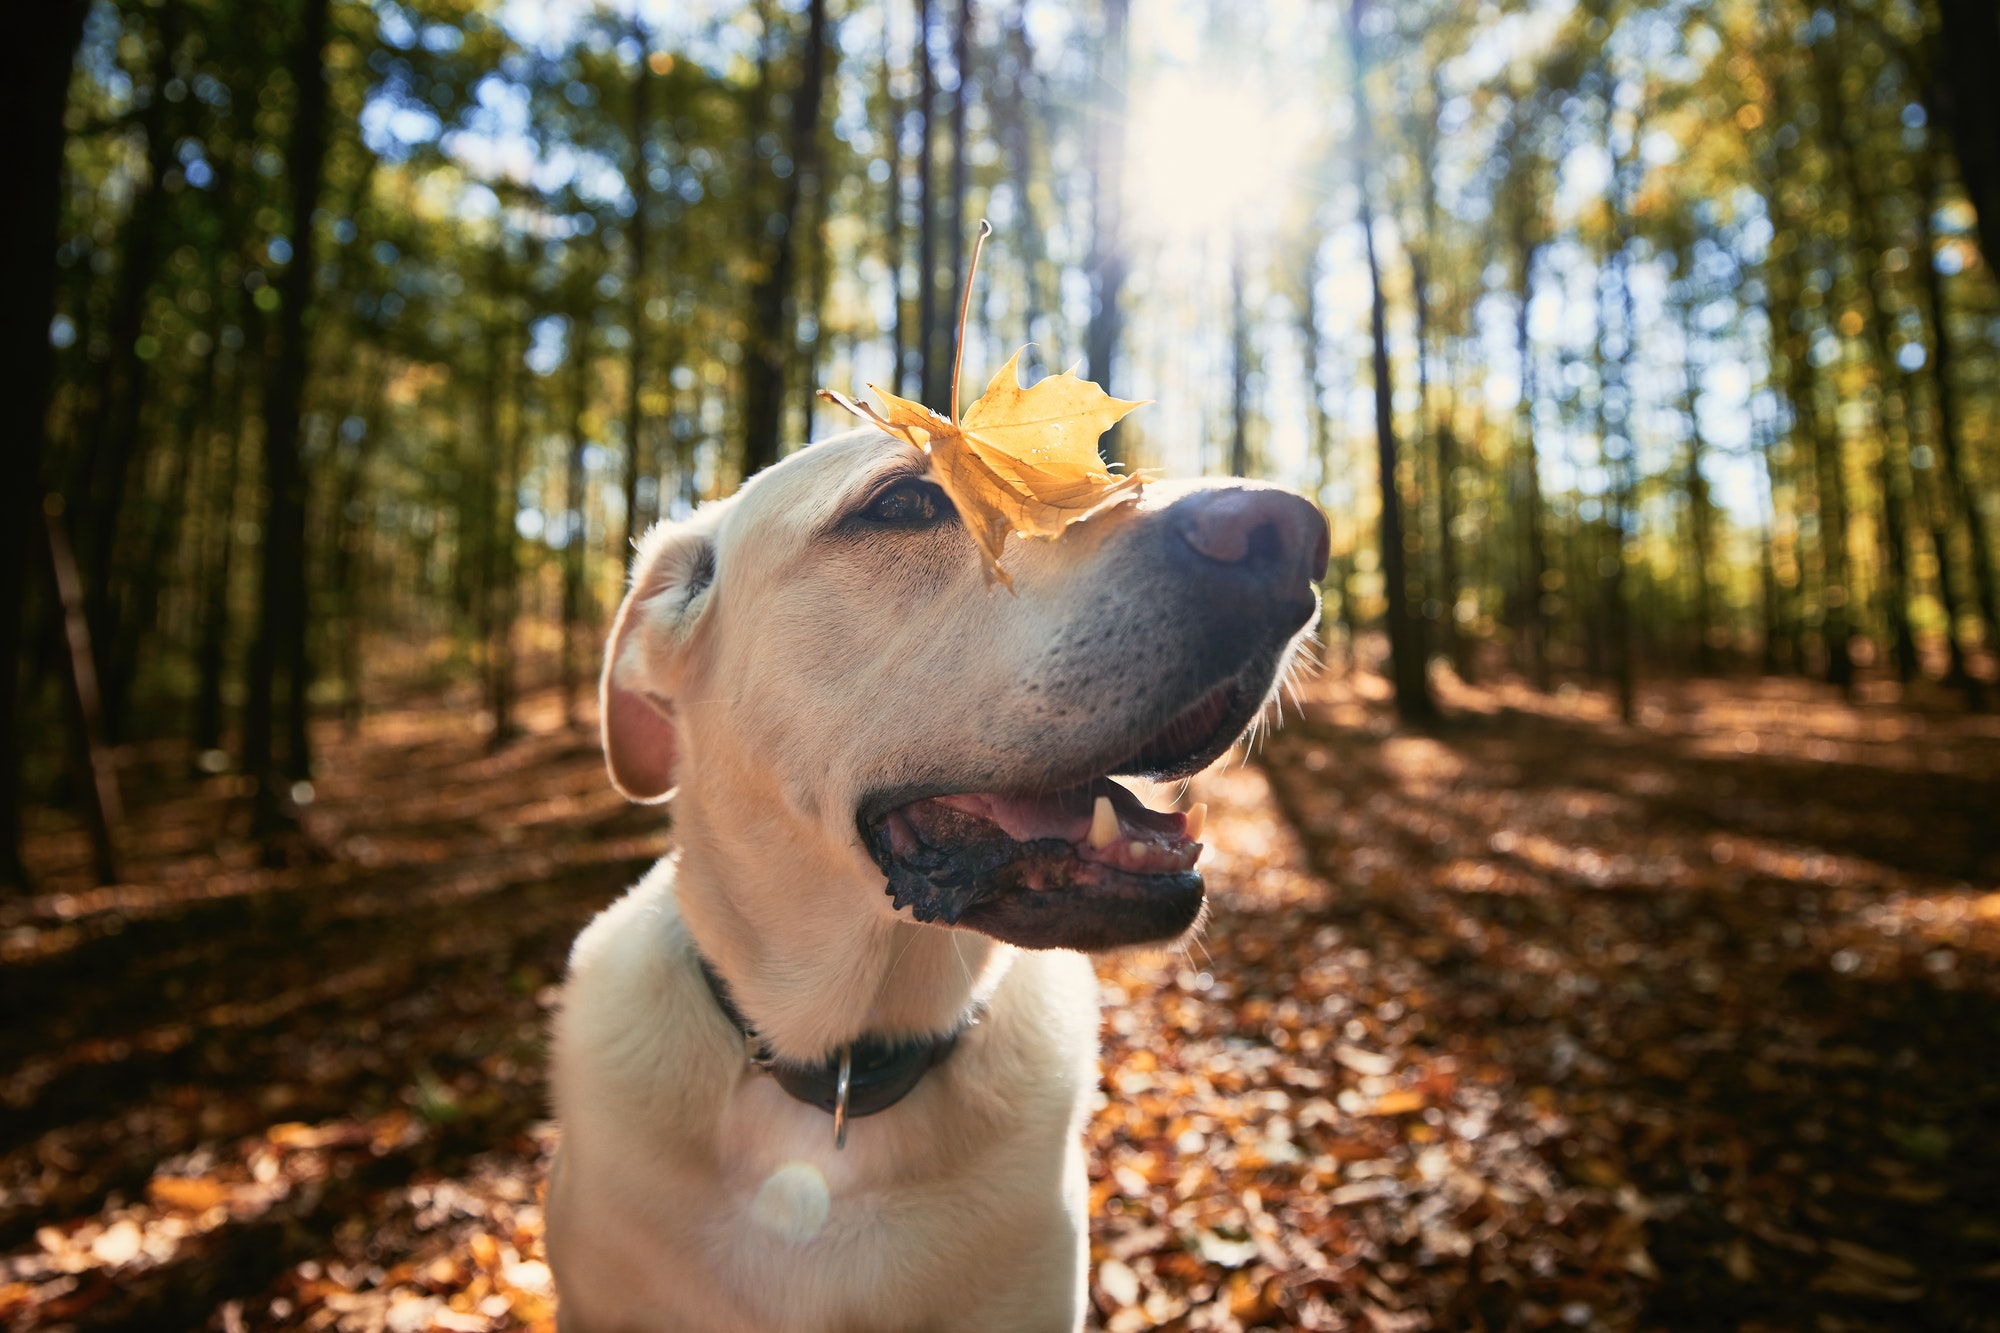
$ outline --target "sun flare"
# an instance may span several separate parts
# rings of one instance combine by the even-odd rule
[[[1172,69],[1153,77],[1134,99],[1130,119],[1131,191],[1135,229],[1182,237],[1263,227],[1294,185],[1313,126],[1312,118],[1300,109],[1274,101],[1269,89],[1222,81],[1200,70]]]

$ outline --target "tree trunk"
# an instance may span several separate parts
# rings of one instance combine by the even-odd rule
[[[792,99],[791,173],[786,182],[781,230],[765,244],[763,272],[752,292],[750,328],[744,367],[744,477],[751,476],[780,457],[786,364],[796,341],[787,317],[787,303],[791,293],[806,179],[816,173],[819,116],[827,41],[826,0],[808,0],[808,34],[801,55],[801,78]]]
[[[1631,435],[1626,385],[1636,326],[1626,255],[1630,240],[1626,182],[1636,156],[1643,128],[1635,124],[1627,160],[1614,155],[1613,209],[1619,221],[1606,273],[1614,287],[1619,317],[1615,354],[1611,348],[1610,293],[1604,295],[1606,314],[1599,327],[1600,436],[1608,470],[1613,478],[1607,524],[1612,550],[1600,563],[1608,645],[1611,653],[1621,721],[1629,726],[1636,720],[1636,661],[1625,550],[1636,517],[1636,445]],[[1617,411],[1611,410],[1614,391],[1618,398]],[[1610,125],[1606,125],[1607,151],[1610,147]]]
[[[1915,497],[1920,511],[1918,526],[1932,552],[1937,571],[1937,594],[1944,613],[1948,665],[1947,682],[1964,693],[1968,711],[1983,711],[1985,704],[1983,684],[1973,671],[1958,629],[1968,613],[1969,579],[1958,578],[1963,571],[1955,567],[1947,548],[1950,544],[1951,512],[1932,469],[1923,474],[1932,484],[1914,487],[1921,492]]]
[[[1837,429],[1830,429],[1816,401],[1818,388],[1807,371],[1808,414],[1812,424],[1813,460],[1819,509],[1822,598],[1822,632],[1827,682],[1847,693],[1852,691],[1854,679],[1848,600],[1853,578],[1851,550],[1848,539],[1848,505],[1844,462]]]
[[[1007,144],[1017,207],[1016,251],[1021,268],[1024,298],[1022,342],[1033,345],[1049,303],[1043,299],[1042,275],[1047,259],[1045,234],[1038,215],[1033,189],[1037,177],[1030,123],[1033,108],[1038,104],[1030,88],[1035,56],[1025,24],[1026,0],[1019,0],[1007,33],[1014,73],[1005,103]],[[1046,354],[1029,356],[1046,363]]]
[[[1938,0],[1939,36],[1931,62],[1936,73],[1935,101],[1949,130],[1967,194],[1976,212],[1981,252],[1990,271],[2000,269],[2000,82],[1993,77],[2000,68],[2000,9],[1989,0]]]
[[[1847,541],[1847,496],[1839,439],[1819,403],[1820,387],[1809,358],[1810,346],[1799,301],[1805,289],[1806,269],[1800,250],[1811,220],[1788,216],[1779,208],[1775,209],[1786,226],[1778,235],[1788,240],[1772,271],[1773,330],[1786,362],[1787,397],[1794,413],[1792,439],[1813,482],[1820,589],[1820,630],[1825,680],[1847,694],[1855,682],[1846,599],[1852,583],[1851,557]],[[1789,81],[1782,70],[1773,81],[1776,121],[1781,125],[1791,120]],[[1793,168],[1792,151],[1781,146],[1775,159],[1774,184],[1767,194],[1776,208],[1785,198],[1775,183]]]
[[[148,508],[146,532],[128,584],[128,594],[107,619],[114,626],[112,642],[97,651],[107,665],[103,683],[105,733],[110,744],[117,745],[131,736],[131,706],[143,648],[156,623],[161,593],[168,580],[185,515],[198,507],[188,485],[201,429],[212,411],[216,378],[216,360],[212,347],[201,359],[200,379],[181,405],[172,438],[173,469],[163,491]]]
[[[1934,240],[1929,220],[1938,203],[1936,176],[1925,166],[1918,168],[1925,173],[1923,204],[1916,209],[1918,240],[1916,266],[1923,277],[1931,344],[1930,369],[1937,420],[1936,433],[1948,513],[1961,517],[1966,526],[1970,549],[1967,562],[1980,618],[1984,645],[1989,653],[2000,649],[2000,595],[1996,595],[1993,545],[1984,512],[1967,480],[1964,466],[1963,427],[1952,373],[1956,358],[1950,331],[1942,279],[1936,267]]]
[[[162,180],[174,162],[174,137],[167,124],[168,102],[162,90],[171,73],[173,53],[178,46],[183,12],[178,0],[168,0],[158,12],[159,55],[152,96],[141,118],[147,141],[145,174],[133,186],[136,196],[131,217],[119,234],[120,267],[109,320],[110,355],[105,364],[96,416],[79,461],[78,509],[86,608],[99,660],[100,682],[115,689],[117,676],[110,655],[116,636],[112,599],[116,552],[127,491],[151,440],[141,421],[147,398],[149,359],[141,356],[138,347],[163,245],[167,199]]]
[[[53,316],[65,114],[71,69],[87,6],[82,0],[39,0],[13,14],[0,85],[0,121],[11,135],[13,159],[9,205],[0,212],[0,290],[8,294],[0,313],[0,436],[9,442],[0,457],[0,573],[0,885],[25,885],[28,879],[20,857],[22,726],[25,713],[18,700],[26,588],[42,562],[45,423],[55,369],[48,331]]]
[[[1548,566],[1534,409],[1534,355],[1529,326],[1535,264],[1539,249],[1523,214],[1516,231],[1519,287],[1516,316],[1516,346],[1520,372],[1520,399],[1516,413],[1516,498],[1521,537],[1519,582],[1523,665],[1532,688],[1545,693],[1551,685],[1547,619],[1543,607]]]
[[[1393,411],[1393,394],[1386,327],[1386,302],[1374,237],[1370,174],[1374,156],[1373,123],[1365,88],[1368,66],[1363,48],[1362,15],[1366,0],[1351,0],[1347,15],[1347,37],[1354,77],[1357,131],[1354,171],[1358,200],[1357,223],[1361,231],[1371,299],[1370,309],[1378,478],[1381,509],[1378,527],[1380,566],[1385,585],[1387,625],[1391,654],[1391,673],[1398,715],[1405,721],[1424,721],[1436,716],[1419,634],[1410,614],[1403,509],[1398,478],[1398,450]]]
[[[1460,593],[1455,534],[1457,453],[1453,416],[1456,401],[1449,382],[1449,360],[1440,357],[1440,364],[1447,368],[1446,402],[1441,414],[1434,399],[1430,368],[1435,339],[1429,287],[1437,271],[1432,261],[1439,251],[1436,176],[1438,118],[1445,102],[1440,69],[1433,67],[1430,79],[1429,120],[1419,122],[1419,150],[1422,253],[1411,258],[1419,356],[1420,419],[1430,439],[1434,471],[1433,500],[1436,515],[1435,548],[1437,567],[1438,613],[1444,646],[1458,678],[1469,683],[1472,678],[1471,645],[1456,616]]]
[[[1762,466],[1764,508],[1767,518],[1760,562],[1763,626],[1763,674],[1772,675],[1797,670],[1798,654],[1795,608],[1777,574],[1776,559],[1781,522],[1778,499],[1783,481],[1775,454],[1776,418],[1772,413],[1759,412],[1752,401],[1752,442]],[[1797,543],[1796,490],[1793,486],[1794,506],[1788,557],[1795,581],[1801,578],[1803,559]],[[1769,387],[1770,399],[1783,404],[1787,394],[1775,377]],[[1778,326],[1768,298],[1765,307],[1766,324],[1773,330],[1774,345]]]
[[[639,56],[633,83],[628,186],[635,206],[628,235],[630,300],[626,416],[626,445],[623,481],[624,539],[619,551],[620,563],[629,562],[636,538],[643,530],[638,502],[638,481],[644,467],[642,389],[645,372],[648,235],[647,217],[650,194],[645,153],[650,97],[650,35],[636,10],[631,24]],[[489,394],[482,410],[488,413],[484,422],[490,427],[492,402]],[[492,436],[489,431],[482,443],[491,459]]]
[[[103,736],[98,686],[81,579],[62,521],[60,507],[51,505],[46,514],[47,552],[62,616],[63,640],[68,660],[67,680],[76,756],[93,843],[95,872],[99,884],[116,883],[120,878],[117,838],[122,818],[122,806],[113,758]]]
[[[196,757],[221,748],[223,729],[223,689],[226,670],[230,619],[229,608],[242,456],[245,447],[244,422],[250,414],[241,405],[249,393],[249,372],[238,375],[235,420],[217,434],[226,453],[219,486],[203,511],[218,528],[213,563],[205,568],[198,619],[196,658],[197,683],[191,731]],[[248,337],[241,357],[247,362],[257,339]]]
[[[301,455],[302,401],[309,364],[305,316],[315,274],[313,215],[320,197],[327,137],[328,91],[324,59],[330,0],[300,0],[298,33],[291,61],[295,98],[286,161],[289,172],[293,256],[276,284],[280,302],[270,376],[263,402],[266,505],[260,578],[260,619],[249,672],[243,767],[257,782],[253,829],[260,838],[278,834],[295,824],[275,761],[275,692],[280,678],[288,684],[293,713],[302,711],[306,670],[307,595],[305,549],[307,486]],[[305,718],[294,716],[288,729],[292,744],[285,768],[295,774],[310,771]]]
[[[890,291],[889,337],[892,360],[889,388],[898,396],[906,396],[909,354],[904,313],[903,263],[905,259],[902,139],[907,111],[895,94],[890,19],[885,11],[883,26],[883,44],[880,87],[888,129],[884,156],[887,163],[885,249]]]
[[[363,428],[352,457],[340,474],[334,515],[330,578],[331,592],[338,606],[342,728],[350,739],[358,736],[364,712],[363,670],[365,618],[363,593],[366,582],[368,538],[372,525],[367,518],[367,491],[369,466],[382,434],[375,410],[383,392],[380,369],[362,379],[356,399],[363,412]]]
[[[1410,614],[1402,505],[1397,478],[1398,450],[1393,417],[1393,397],[1386,335],[1386,308],[1372,228],[1372,209],[1363,183],[1359,218],[1371,291],[1370,329],[1372,342],[1378,482],[1381,508],[1378,530],[1380,566],[1385,586],[1392,677],[1398,714],[1406,721],[1421,721],[1435,716],[1436,710],[1430,694],[1420,638]]]
[[[1437,562],[1438,614],[1444,647],[1456,674],[1462,681],[1471,682],[1470,644],[1456,617],[1460,592],[1454,527],[1456,515],[1455,495],[1456,443],[1450,402],[1441,415],[1433,405],[1428,369],[1420,374],[1421,415],[1432,438],[1433,488],[1436,517],[1435,546]],[[1427,270],[1421,262],[1413,261],[1412,266],[1416,297],[1420,362],[1428,362],[1431,344]]]
[[[1230,256],[1231,322],[1231,439],[1229,459],[1229,475],[1241,478],[1250,475],[1248,432],[1248,392],[1250,349],[1249,319],[1244,292],[1244,274],[1243,237],[1240,227],[1232,237]]]
[[[577,709],[580,691],[582,646],[580,640],[584,610],[587,491],[584,463],[585,438],[584,419],[589,399],[589,363],[583,317],[571,316],[572,396],[564,500],[564,544],[562,548],[560,671],[564,725],[573,729],[580,721]]]
[[[518,615],[520,562],[516,514],[523,467],[524,430],[515,390],[516,380],[511,339],[506,333],[488,330],[488,350],[493,363],[493,394],[498,401],[514,404],[504,442],[497,437],[501,428],[496,411],[494,448],[505,464],[492,537],[496,550],[496,594],[492,612],[490,645],[488,651],[488,698],[494,723],[488,749],[497,750],[513,739],[517,730],[513,718],[515,687],[514,625]]]
[[[1880,277],[1876,202],[1864,179],[1857,143],[1851,134],[1840,71],[1847,67],[1844,38],[1848,20],[1838,20],[1830,46],[1812,48],[1821,79],[1823,108],[1830,118],[1829,150],[1837,160],[1850,203],[1852,250],[1857,269],[1857,293],[1866,308],[1864,319],[1874,357],[1875,411],[1878,444],[1877,485],[1881,493],[1883,526],[1877,545],[1883,557],[1883,614],[1892,656],[1899,680],[1907,686],[1915,677],[1919,667],[1909,613],[1911,590],[1908,568],[1908,522],[1904,468],[1898,467],[1897,441],[1909,428],[1909,394],[1902,383],[1892,393],[1891,380],[1896,373],[1888,313],[1875,281]]]
[[[968,83],[970,75],[970,51],[969,32],[972,21],[971,0],[959,0],[953,39],[954,82],[950,118],[951,162],[949,182],[951,228],[949,282],[945,292],[949,301],[956,302],[963,284],[967,227],[965,210],[968,185],[967,136]],[[952,341],[947,343],[945,365],[957,354],[956,333]],[[961,404],[949,403],[947,414],[955,419],[963,409]]]
[[[937,224],[934,191],[934,118],[936,97],[935,70],[930,47],[930,0],[917,0],[917,34],[914,53],[919,75],[919,101],[920,133],[918,167],[919,201],[918,346],[918,379],[924,404],[939,402],[947,391],[949,359],[938,352]]]
[[[1711,575],[1713,510],[1706,477],[1702,469],[1705,447],[1698,416],[1700,387],[1699,372],[1693,358],[1693,299],[1690,294],[1681,303],[1683,343],[1684,409],[1688,424],[1687,452],[1682,484],[1689,515],[1696,626],[1695,664],[1699,674],[1713,674],[1718,666],[1715,649],[1712,579]],[[1691,256],[1683,258],[1683,273],[1691,264]]]
[[[1122,329],[1121,297],[1126,265],[1123,243],[1122,202],[1126,123],[1126,74],[1129,19],[1128,0],[1102,0],[1103,22],[1093,100],[1090,185],[1092,232],[1087,267],[1094,301],[1085,337],[1088,376],[1113,393],[1113,365]],[[1106,459],[1120,462],[1122,430],[1116,425],[1102,437],[1101,448]]]
[[[1331,479],[1331,423],[1325,405],[1324,365],[1321,357],[1317,287],[1320,274],[1319,260],[1323,238],[1316,233],[1308,237],[1299,309],[1303,377],[1307,393],[1309,439],[1315,466],[1312,499],[1324,512],[1327,505],[1327,489]],[[1323,632],[1319,646],[1321,662],[1325,662],[1329,635]],[[1340,596],[1342,616],[1346,617],[1348,599],[1342,583]],[[1329,567],[1328,579],[1336,577],[1337,565]],[[1323,604],[1325,584],[1323,580],[1319,593]]]

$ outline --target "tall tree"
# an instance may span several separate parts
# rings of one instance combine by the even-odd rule
[[[625,515],[621,562],[629,561],[636,536],[642,530],[637,484],[645,467],[644,442],[643,388],[647,369],[648,280],[647,265],[649,245],[648,216],[651,199],[646,148],[650,115],[651,37],[640,13],[634,9],[631,35],[638,55],[632,81],[627,184],[634,210],[628,231],[629,337],[626,382],[625,445],[623,492]]]
[[[175,159],[166,86],[173,77],[184,14],[179,0],[166,0],[154,15],[156,54],[152,63],[150,97],[140,118],[147,142],[144,171],[132,182],[135,198],[131,215],[119,235],[120,264],[109,319],[110,352],[105,360],[96,410],[79,456],[75,486],[82,539],[86,605],[102,683],[112,683],[110,652],[116,633],[113,614],[114,554],[123,523],[128,489],[145,456],[152,435],[141,428],[148,400],[149,358],[141,353],[141,337],[166,238],[168,196],[164,180]],[[114,723],[108,739],[120,740]]]
[[[796,344],[794,323],[787,316],[798,257],[806,181],[815,174],[827,43],[827,0],[809,0],[807,34],[799,54],[800,78],[791,99],[790,172],[786,178],[782,211],[768,230],[774,233],[766,240],[759,278],[753,289],[743,378],[744,476],[748,476],[776,461],[780,455],[786,365]]]
[[[588,525],[585,456],[588,439],[585,420],[591,399],[591,372],[587,318],[580,301],[570,319],[569,346],[571,394],[567,417],[567,444],[562,522],[560,683],[565,727],[575,727],[580,723],[579,703],[583,670],[583,633],[588,591],[585,579]]]
[[[2000,7],[1987,0],[1938,0],[1939,25],[1932,62],[1937,72],[1934,99],[1949,130],[1966,192],[1976,211],[1981,251],[1990,269],[2000,270],[2000,86],[1993,74],[2000,66]]]
[[[1917,222],[1916,266],[1921,277],[1930,334],[1930,368],[1937,419],[1936,432],[1949,510],[1964,520],[1969,541],[1968,565],[1982,623],[1985,644],[1989,651],[2000,650],[2000,596],[1995,587],[1995,554],[1985,514],[1966,476],[1964,424],[1954,376],[1958,359],[1951,328],[1931,220],[1941,201],[1934,166],[1920,153],[1921,204],[1915,211]]]
[[[938,351],[940,297],[937,276],[937,229],[934,187],[935,117],[936,92],[934,63],[931,48],[930,0],[917,0],[917,28],[914,51],[918,74],[918,110],[920,129],[917,171],[919,191],[918,331],[919,379],[924,403],[940,402],[948,379],[949,358]]]
[[[959,0],[953,34],[954,85],[952,90],[950,120],[951,161],[948,188],[949,195],[950,241],[949,280],[944,292],[947,298],[955,298],[963,284],[967,231],[966,206],[969,177],[967,155],[967,117],[971,75],[971,46],[972,0]],[[948,346],[941,353],[941,364],[949,361],[954,349]],[[956,416],[963,405],[949,404],[950,415]]]
[[[0,123],[9,127],[17,152],[11,200],[0,219],[0,288],[9,294],[0,315],[0,436],[8,440],[0,483],[0,655],[0,884],[23,884],[27,876],[20,857],[20,771],[24,715],[19,686],[25,594],[32,570],[41,566],[43,475],[47,415],[54,365],[49,333],[53,316],[65,114],[73,60],[87,7],[83,0],[42,0],[11,16],[10,37],[0,63]]]
[[[1907,438],[1909,403],[1897,381],[1887,314],[1879,285],[1883,279],[1873,194],[1867,183],[1843,85],[1847,62],[1845,33],[1850,22],[1836,5],[1832,38],[1816,43],[1811,54],[1821,79],[1821,108],[1830,119],[1829,149],[1837,164],[1848,201],[1854,270],[1854,296],[1871,353],[1872,413],[1876,426],[1876,486],[1883,513],[1878,546],[1883,558],[1880,572],[1882,612],[1892,657],[1899,679],[1907,685],[1919,671],[1910,611],[1911,589],[1908,565],[1907,481],[1901,453]]]
[[[906,110],[895,88],[891,9],[883,5],[883,44],[879,94],[884,105],[886,179],[885,183],[886,223],[884,230],[885,263],[889,285],[889,334],[891,354],[890,390],[898,396],[906,396],[909,355],[903,284],[903,267],[905,259],[903,178],[903,137],[906,126]]]
[[[1514,418],[1510,467],[1513,477],[1512,505],[1519,535],[1517,576],[1522,665],[1533,688],[1546,692],[1550,685],[1549,627],[1544,605],[1549,564],[1536,423],[1535,348],[1531,337],[1530,322],[1537,262],[1543,242],[1540,197],[1541,183],[1532,167],[1532,149],[1526,141],[1525,126],[1517,116],[1510,163],[1512,248],[1515,256],[1515,347],[1519,370],[1519,396]]]
[[[1091,240],[1086,264],[1093,300],[1086,335],[1086,354],[1089,377],[1115,392],[1113,365],[1122,331],[1121,300],[1126,268],[1123,210],[1129,11],[1128,0],[1101,0],[1102,24],[1092,98],[1090,194],[1091,206]],[[1122,431],[1115,425],[1103,438],[1102,446],[1107,459],[1120,460]]]
[[[1010,162],[1016,217],[1015,247],[1022,273],[1022,342],[1034,343],[1048,303],[1043,296],[1042,275],[1047,262],[1046,237],[1036,196],[1036,182],[1040,179],[1031,124],[1038,101],[1034,87],[1035,57],[1026,22],[1027,0],[1017,0],[1006,29],[1007,50],[1012,76],[1006,83],[1002,104],[1006,147]]]
[[[1682,489],[1689,522],[1690,578],[1694,586],[1696,644],[1695,659],[1697,670],[1711,675],[1717,667],[1713,599],[1713,531],[1715,515],[1703,466],[1705,446],[1699,415],[1702,386],[1695,351],[1693,252],[1691,246],[1679,259],[1683,283],[1681,302],[1682,353],[1684,385],[1682,411],[1687,426]]]
[[[244,768],[256,782],[254,828],[262,837],[281,832],[293,823],[276,759],[276,686],[281,679],[288,687],[289,740],[285,771],[303,777],[311,768],[305,712],[308,691],[306,550],[307,479],[301,455],[302,404],[310,362],[306,316],[315,276],[314,217],[322,189],[327,139],[328,87],[325,59],[330,0],[299,0],[290,65],[294,97],[285,163],[289,176],[290,258],[276,285],[279,301],[267,384],[263,399],[265,503],[258,625],[251,656],[244,726]]]
[[[1375,235],[1373,199],[1374,137],[1366,83],[1369,72],[1365,43],[1367,0],[1351,0],[1347,12],[1347,40],[1353,69],[1356,110],[1355,163],[1358,215],[1370,292],[1369,328],[1372,347],[1378,485],[1381,507],[1378,522],[1379,563],[1384,581],[1392,676],[1397,712],[1405,721],[1425,721],[1436,715],[1417,626],[1410,615],[1407,560],[1387,328],[1387,307]]]
[[[1250,476],[1249,423],[1249,389],[1251,349],[1248,308],[1245,295],[1244,240],[1242,229],[1238,227],[1231,234],[1229,274],[1231,311],[1230,341],[1231,357],[1230,442],[1228,465],[1230,475],[1240,477]]]

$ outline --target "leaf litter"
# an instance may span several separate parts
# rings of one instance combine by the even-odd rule
[[[1320,682],[1259,756],[1196,780],[1210,813],[1210,923],[1186,948],[1106,959],[1103,1081],[1090,1128],[1094,1329],[1986,1330],[2000,1328],[2000,1061],[2000,866],[1990,811],[2000,805],[2000,737],[1993,720],[1842,703],[1803,683],[1710,683],[1654,692],[1644,727],[1617,727],[1600,695],[1452,689],[1453,722],[1426,734],[1396,730],[1375,677]],[[571,935],[667,845],[654,817],[605,795],[596,752],[545,696],[529,708],[530,736],[496,756],[450,701],[375,715],[353,743],[329,734],[314,833],[343,854],[337,863],[270,872],[254,865],[230,778],[145,783],[162,797],[136,811],[135,883],[96,891],[80,831],[43,814],[33,844],[44,892],[0,906],[8,1005],[0,1162],[0,1316],[10,1328],[552,1329],[539,1193],[556,1139],[541,1084],[545,1018]]]

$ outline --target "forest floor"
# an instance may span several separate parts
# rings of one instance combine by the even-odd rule
[[[1702,682],[1648,690],[1638,727],[1620,727],[1601,694],[1451,687],[1442,724],[1395,727],[1378,678],[1323,679],[1254,762],[1206,774],[1212,919],[1188,948],[1107,960],[1103,1099],[1091,1125],[1096,1328],[1453,1330],[1457,1329],[2000,1330],[2000,720],[1879,702],[1851,706],[1802,681]],[[571,936],[668,845],[659,812],[626,806],[606,785],[592,732],[564,729],[553,697],[536,697],[521,741],[489,756],[469,705],[434,702],[373,714],[353,741],[328,732],[310,823],[332,860],[266,870],[245,842],[235,780],[181,778],[186,756],[141,756],[132,767],[131,884],[90,888],[81,833],[38,811],[39,894],[0,907],[0,1324],[26,1328],[493,1330],[552,1326],[538,1193],[554,1142],[542,1082],[546,1022]]]

